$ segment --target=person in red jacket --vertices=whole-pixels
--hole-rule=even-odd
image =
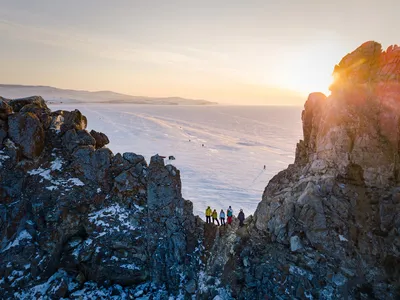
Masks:
[[[232,222],[233,212],[233,211],[230,205],[227,211],[227,222],[229,226]]]

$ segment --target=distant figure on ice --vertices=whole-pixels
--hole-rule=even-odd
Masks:
[[[220,215],[221,226],[224,225],[225,227],[225,213],[221,208]]]
[[[244,224],[243,221],[244,223],[245,216],[242,209],[240,209],[240,211],[238,215],[239,222],[240,221],[239,225],[241,228]]]
[[[213,221],[213,225],[215,220],[216,221],[219,227],[220,224],[218,220],[218,214],[215,208],[212,214]]]
[[[209,205],[206,210],[206,223],[211,223],[211,219],[212,211]]]
[[[204,147],[204,144],[202,144],[202,147]]]
[[[233,211],[230,205],[227,211],[227,220],[229,226],[232,222]]]
[[[265,164],[263,169],[266,170],[266,166]]]

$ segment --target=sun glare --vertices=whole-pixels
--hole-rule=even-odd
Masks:
[[[330,94],[329,87],[332,84],[333,80],[333,76],[323,76],[323,74],[317,75],[319,74],[315,74],[315,76],[310,76],[308,77],[306,73],[303,77],[299,77],[294,83],[290,85],[293,90],[305,95],[308,95],[309,93],[316,92],[321,92],[328,96]]]
[[[283,65],[283,68],[277,81],[280,87],[294,91],[304,95],[314,92],[321,92],[326,95],[330,95],[329,87],[333,82],[333,75],[332,77],[333,68],[339,61],[343,52],[344,51],[335,45],[327,45],[322,43],[320,44],[303,46],[288,53],[285,53],[285,61]]]

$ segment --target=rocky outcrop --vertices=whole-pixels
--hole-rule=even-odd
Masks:
[[[400,79],[398,75],[400,70],[399,47],[393,46],[383,52],[379,43],[367,42],[345,57],[334,69],[335,81],[331,87],[332,94],[328,97],[320,93],[311,94],[305,104],[302,116],[304,137],[297,145],[295,162],[271,179],[266,188],[254,216],[246,220],[246,227],[217,233],[206,262],[204,279],[212,285],[211,277],[221,281],[218,287],[227,289],[230,297],[241,299],[393,299],[400,297],[400,246],[399,153]],[[210,289],[208,295],[212,297],[216,294]]]
[[[371,297],[382,298],[393,298],[400,283],[393,275],[400,272],[398,265],[393,265],[388,269],[387,261],[398,261],[400,254],[400,204],[397,200],[400,191],[398,187],[399,181],[400,94],[392,93],[400,87],[399,77],[395,76],[400,70],[399,47],[390,47],[387,52],[382,52],[380,45],[374,42],[367,42],[343,59],[334,70],[336,81],[332,86],[332,93],[328,98],[321,94],[311,94],[307,101],[302,115],[304,138],[297,146],[295,163],[274,177],[265,189],[262,201],[259,205],[255,214],[255,228],[264,233],[273,241],[292,247],[294,238],[312,252],[316,249],[335,261],[336,273],[342,277],[347,293],[351,293],[350,284],[355,292],[362,293],[362,289],[368,288],[367,294]],[[317,295],[315,287],[311,285],[309,290]],[[337,291],[337,297],[343,296],[343,291]],[[388,83],[387,89],[382,88]],[[359,283],[354,283],[355,277]]]
[[[8,119],[8,134],[13,142],[19,147],[21,151],[23,156],[27,158],[32,159],[40,156],[44,148],[44,133],[42,124],[36,115],[28,112],[29,113],[18,113],[10,115]]]
[[[63,111],[51,112],[39,96],[15,100],[1,100],[1,128],[3,132],[0,147],[0,290],[1,298],[79,298],[82,293],[92,294],[95,298],[102,294],[134,296],[148,293],[165,298],[171,295],[196,293],[198,261],[201,253],[194,254],[201,235],[196,229],[202,221],[194,217],[192,203],[182,198],[179,170],[170,165],[165,166],[162,158],[154,155],[149,166],[143,157],[132,153],[114,154],[104,146],[109,140],[103,133],[85,130],[87,123],[86,118],[77,110],[71,112]],[[188,282],[190,287],[189,292],[184,288]]]
[[[91,130],[90,133],[90,134],[95,140],[95,145],[97,149],[100,148],[101,148],[106,145],[109,144],[109,140],[107,136],[104,134],[100,132],[96,132],[95,130]]]

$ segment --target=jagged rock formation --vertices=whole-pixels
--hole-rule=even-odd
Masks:
[[[268,234],[272,241],[289,245],[294,237],[301,238],[301,243],[307,247],[318,250],[336,261],[335,272],[344,278],[345,290],[349,293],[368,289],[369,297],[390,298],[396,294],[395,289],[399,289],[400,261],[400,190],[399,186],[400,94],[393,91],[400,91],[400,81],[398,76],[400,69],[400,47],[390,47],[387,52],[382,52],[380,44],[368,41],[343,59],[335,69],[334,74],[337,80],[332,86],[332,95],[327,98],[321,94],[311,94],[306,102],[302,117],[303,122],[304,138],[297,146],[295,163],[272,179],[265,190],[262,201],[259,205],[255,214],[255,225],[257,229]]]
[[[50,111],[40,97],[14,100],[0,98],[0,295],[6,298],[81,298],[118,298],[167,299],[171,296],[186,299],[391,299],[400,298],[400,59],[400,48],[394,45],[383,52],[380,43],[368,42],[343,58],[334,69],[334,80],[329,98],[319,93],[310,94],[302,115],[304,139],[297,144],[295,161],[268,183],[254,216],[247,218],[245,227],[239,228],[235,218],[232,226],[222,227],[206,224],[192,214],[192,203],[182,198],[179,171],[155,155],[148,165],[142,156],[131,153],[113,155],[105,146],[109,140],[103,133],[85,131],[88,120],[78,111]]]
[[[221,279],[221,286],[227,287],[232,297],[240,299],[263,299],[267,297],[279,299],[389,299],[400,298],[400,180],[399,176],[400,132],[400,47],[391,45],[384,53],[379,43],[367,42],[345,57],[334,69],[335,82],[331,86],[332,94],[328,97],[320,93],[311,94],[305,104],[302,115],[304,139],[297,144],[295,163],[277,175],[269,182],[253,218],[247,219],[247,227],[226,234],[213,246],[206,270],[207,274]]]
[[[195,252],[201,232],[196,232],[199,220],[194,217],[192,203],[182,198],[179,171],[171,165],[165,166],[163,159],[154,155],[149,166],[142,156],[131,153],[113,155],[111,151],[103,147],[109,140],[102,132],[86,132],[87,120],[78,110],[50,112],[41,96],[15,100],[1,99],[0,188],[0,290],[1,298],[37,298],[41,296],[53,298],[67,297],[78,298],[83,291],[96,294],[102,285],[109,293],[133,295],[143,290],[164,295],[184,293],[184,284],[188,282],[195,287],[188,292],[195,293],[199,255],[186,255]],[[121,286],[133,287],[124,290]],[[134,290],[139,284],[142,289]]]

